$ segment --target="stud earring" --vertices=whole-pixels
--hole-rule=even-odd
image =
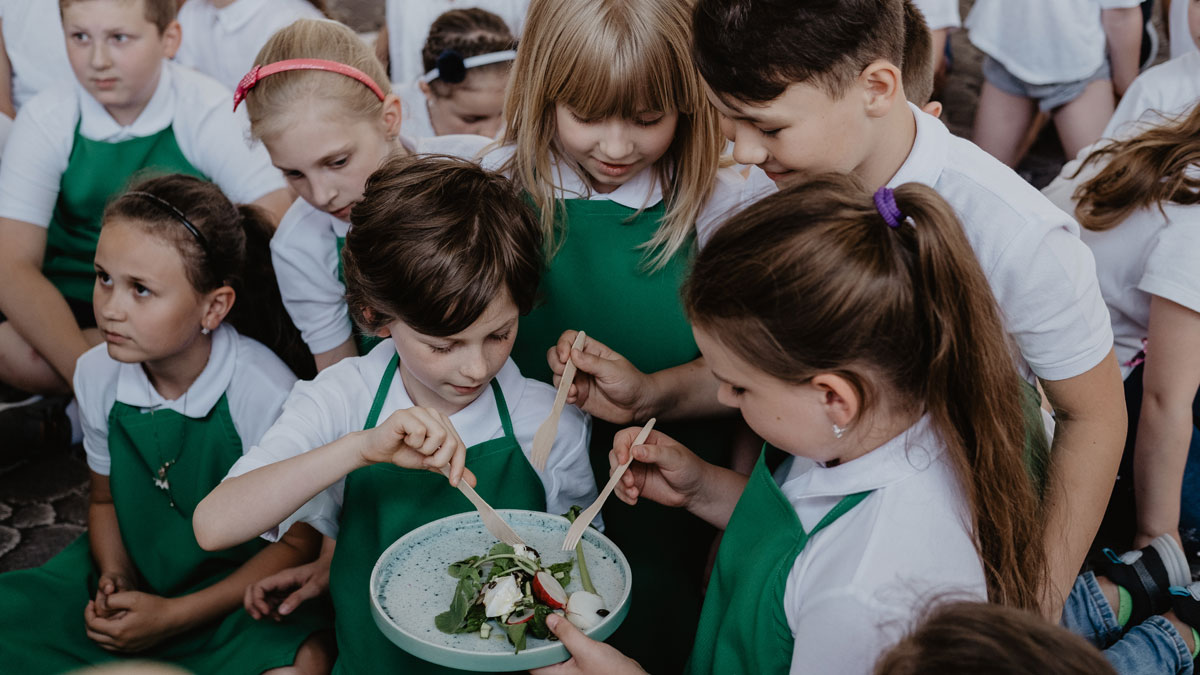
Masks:
[[[841,427],[836,424],[832,424],[832,429],[836,439],[841,439],[846,431],[846,428]]]
[[[207,335],[211,332],[209,328],[205,326],[202,326],[201,331],[200,331],[202,335]]]

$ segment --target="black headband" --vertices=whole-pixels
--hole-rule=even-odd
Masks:
[[[130,191],[125,194],[135,196],[151,201],[182,224],[191,234],[197,241],[205,252],[208,253],[208,246],[207,241],[200,231],[187,218],[179,209],[165,200],[151,193],[143,191]]]

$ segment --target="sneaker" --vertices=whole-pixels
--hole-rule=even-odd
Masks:
[[[1169,588],[1187,586],[1191,580],[1186,554],[1172,536],[1165,534],[1157,537],[1146,547],[1117,556],[1111,549],[1104,549],[1105,563],[1098,567],[1097,573],[1130,592],[1133,604],[1129,625],[1136,625],[1152,615],[1162,614],[1171,608],[1172,597]]]
[[[71,397],[63,396],[33,396],[22,401],[4,404],[0,410],[0,463],[9,464],[21,459],[27,459],[48,450],[64,450],[69,448],[71,439],[71,423],[65,411]]]

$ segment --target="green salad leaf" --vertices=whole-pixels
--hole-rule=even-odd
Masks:
[[[504,628],[508,636],[509,641],[513,645],[515,649],[514,653],[518,653],[526,648],[526,637],[527,623],[521,623],[523,624],[511,625],[504,624]]]
[[[574,561],[569,560],[564,562],[551,564],[548,569],[553,577],[565,588],[571,582],[571,572],[574,566]],[[559,574],[563,575],[560,578]]]
[[[466,632],[467,618],[482,587],[477,574],[467,575],[461,578],[456,586],[449,610],[440,614],[435,617],[435,624],[438,629],[446,633],[455,633]],[[474,628],[478,630],[478,623]]]

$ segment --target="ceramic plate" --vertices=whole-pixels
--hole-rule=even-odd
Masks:
[[[494,630],[492,639],[481,639],[477,633],[447,635],[436,628],[433,617],[449,609],[457,581],[446,572],[450,564],[475,555],[482,555],[498,541],[484,527],[476,511],[443,518],[409,532],[384,551],[374,567],[370,582],[373,616],[381,631],[397,646],[418,657],[443,666],[474,671],[519,671],[554,664],[570,658],[562,643],[528,637],[526,649],[516,654],[501,630]],[[586,634],[597,640],[604,640],[614,632],[628,613],[631,571],[626,558],[609,539],[591,527],[581,540],[593,584],[612,614]],[[499,510],[505,519],[540,556],[544,565],[575,559],[574,553],[559,550],[570,524],[564,517],[524,510]],[[581,589],[576,567],[565,590],[569,593]]]

